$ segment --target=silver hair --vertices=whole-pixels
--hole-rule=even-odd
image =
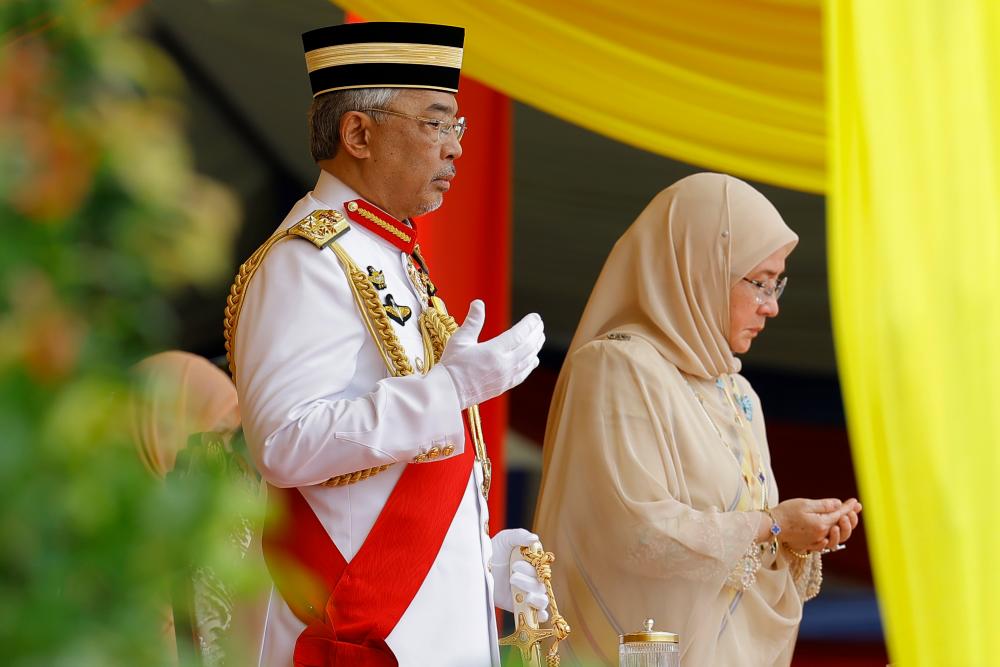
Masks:
[[[371,108],[386,108],[401,90],[397,88],[359,88],[325,93],[314,98],[308,113],[308,122],[310,137],[310,149],[314,161],[329,159],[335,155],[339,145],[339,127],[342,116],[349,111],[360,111]]]

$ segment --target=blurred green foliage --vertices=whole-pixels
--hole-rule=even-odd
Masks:
[[[171,346],[179,318],[167,302],[171,289],[223,280],[240,211],[228,191],[194,173],[182,126],[182,79],[165,57],[129,31],[127,11],[135,3],[74,0],[14,1],[0,4],[0,495],[0,653],[9,667],[169,664],[162,626],[172,580],[194,560],[212,566],[236,583],[249,581],[226,545],[236,515],[251,511],[223,478],[207,474],[177,489],[154,479],[138,461],[129,431],[129,369],[139,358]]]

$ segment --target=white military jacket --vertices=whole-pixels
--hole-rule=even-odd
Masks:
[[[454,385],[444,367],[436,366],[427,374],[391,378],[353,298],[347,278],[334,252],[300,239],[289,239],[272,246],[247,288],[235,336],[235,372],[246,438],[263,478],[277,487],[298,487],[344,558],[349,562],[359,550],[409,460],[433,447],[454,444],[454,457],[463,452],[464,436],[461,408]],[[386,640],[402,667],[499,665],[490,558],[487,503],[481,492],[482,468],[478,460],[437,557],[414,599]],[[417,321],[424,307],[406,273],[407,256],[389,242],[356,224],[337,240],[363,272],[369,265],[384,273],[387,293],[413,313],[403,326],[392,323],[414,369],[424,368],[424,348]],[[272,591],[260,654],[260,667],[289,667],[297,638],[304,627],[276,590]],[[323,171],[313,191],[297,202],[280,227],[288,228],[315,210],[335,210],[345,214],[344,203],[361,197],[333,176]],[[396,464],[372,478],[347,486],[329,488],[316,485],[332,477],[389,463]]]

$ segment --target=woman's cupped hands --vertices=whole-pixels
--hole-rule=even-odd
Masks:
[[[835,498],[817,499],[795,498],[781,502],[770,510],[771,517],[764,516],[768,519],[766,528],[770,531],[770,517],[778,524],[780,531],[777,537],[785,546],[797,552],[808,552],[835,549],[849,540],[858,524],[862,505],[855,497],[843,501]]]

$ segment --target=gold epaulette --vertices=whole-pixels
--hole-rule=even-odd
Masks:
[[[350,228],[344,217],[339,211],[331,210],[316,210],[288,229],[289,233],[306,239],[313,243],[320,249],[324,248],[347,232]]]
[[[224,313],[224,337],[229,369],[234,381],[236,380],[235,363],[235,335],[247,287],[266,255],[274,245],[287,238],[298,237],[308,240],[321,249],[326,247],[347,232],[350,227],[340,212],[333,210],[316,210],[289,228],[277,231],[254,252],[240,267],[231,287]]]

